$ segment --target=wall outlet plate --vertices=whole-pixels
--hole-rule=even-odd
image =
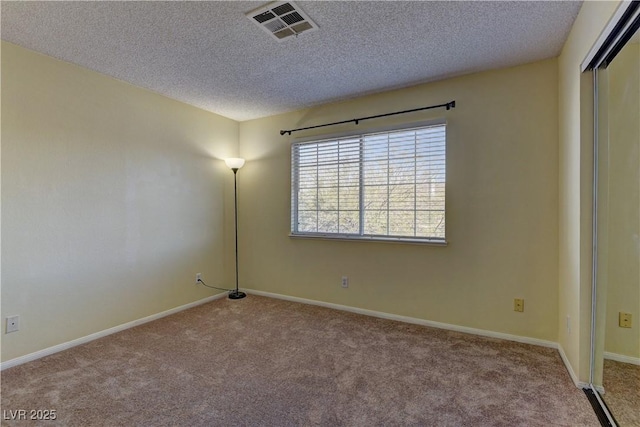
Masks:
[[[348,276],[342,276],[341,282],[341,286],[344,288],[348,288],[349,284],[349,281]]]
[[[195,283],[196,285],[200,284],[201,278],[202,280],[202,275],[201,273],[197,273],[196,275],[196,279]]]
[[[514,311],[519,312],[523,312],[524,310],[524,299],[520,299],[516,298],[515,300],[514,298]]]
[[[8,316],[6,319],[6,333],[14,332],[19,330],[19,316],[15,315],[17,316]]]
[[[632,315],[631,313],[619,312],[619,327],[626,328],[631,328],[632,326]]]

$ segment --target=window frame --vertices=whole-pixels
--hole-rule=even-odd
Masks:
[[[444,216],[446,225],[447,207],[447,192],[446,177],[448,153],[448,124],[446,119],[440,118],[431,120],[414,122],[375,128],[355,129],[351,131],[331,134],[322,134],[308,137],[296,138],[291,143],[289,152],[290,156],[290,229],[289,237],[292,238],[352,241],[365,241],[401,243],[442,246],[447,246],[447,226],[443,238],[387,235],[370,235],[362,234],[362,223],[360,223],[360,234],[319,232],[303,232],[295,231],[294,222],[298,217],[297,210],[298,206],[297,195],[297,189],[294,162],[294,146],[309,143],[319,143],[336,139],[343,139],[353,137],[359,137],[371,134],[389,132],[399,132],[417,128],[437,126],[445,126],[444,150],[445,154],[445,174],[444,191],[445,199]],[[360,182],[359,187],[361,191],[364,184]],[[359,211],[359,216],[363,215]]]

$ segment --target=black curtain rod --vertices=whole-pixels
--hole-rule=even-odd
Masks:
[[[455,107],[455,100],[448,103],[424,107],[401,111],[383,114],[348,120],[330,123],[307,127],[288,130],[280,130],[280,135],[290,134],[293,132],[329,126],[343,124],[353,122],[358,125],[360,121],[402,114],[425,110],[445,107],[447,111]]]

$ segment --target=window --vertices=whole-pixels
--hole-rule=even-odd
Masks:
[[[291,231],[293,236],[306,236],[436,242],[445,243],[445,196],[446,124],[428,126],[383,132],[372,133],[308,142],[300,142],[292,144],[292,188]]]

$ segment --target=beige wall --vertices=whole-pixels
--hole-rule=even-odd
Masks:
[[[611,63],[607,70],[608,82],[608,140],[600,141],[607,145],[608,163],[608,192],[606,200],[601,200],[608,208],[608,237],[607,241],[608,277],[606,288],[606,313],[605,352],[631,357],[640,358],[640,333],[638,327],[638,321],[640,314],[640,122],[638,118],[640,110],[640,44],[634,43],[625,46]],[[620,311],[631,313],[634,320],[632,328],[620,328],[618,322],[618,315]]]
[[[213,292],[194,285],[195,274],[200,271],[211,285],[223,282],[225,238],[230,223],[223,207],[232,190],[232,175],[221,161],[214,159],[237,155],[238,123],[166,98],[104,76],[3,42],[2,47],[2,316],[21,315],[21,331],[4,335],[2,330],[2,357],[4,361],[210,296]]]
[[[553,59],[508,69],[481,73],[360,98],[351,101],[240,123],[240,154],[248,160],[240,175],[241,285],[248,288],[475,328],[552,341],[557,339],[557,203],[557,154],[557,61]],[[447,247],[389,243],[334,241],[290,238],[290,147],[293,137],[279,135],[280,130],[424,106],[456,99],[457,107],[452,111],[436,110],[394,117],[395,122],[445,117],[448,121],[447,168]],[[515,297],[525,298],[525,313],[512,311]],[[388,119],[360,123],[360,128],[384,126],[392,121]],[[344,274],[350,277],[349,289],[341,289],[340,279]],[[343,126],[329,129],[333,133],[350,128]]]
[[[581,74],[580,65],[620,3],[618,1],[604,2],[584,2],[559,58],[559,257],[559,291],[558,342],[579,381],[589,382],[591,295],[591,270],[592,178],[593,148],[592,89],[590,76]],[[568,317],[570,329],[566,325]]]

